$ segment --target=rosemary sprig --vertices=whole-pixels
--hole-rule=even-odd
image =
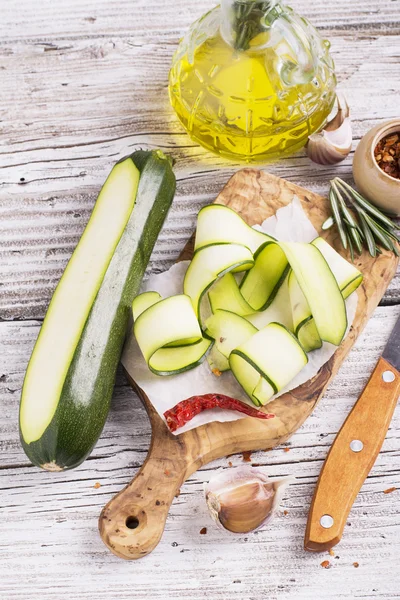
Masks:
[[[364,238],[366,242],[367,246],[369,252],[372,257],[375,257],[377,253],[377,250],[374,238],[362,213],[359,214],[361,226],[364,234]]]
[[[248,50],[251,45],[251,41],[260,33],[265,32],[266,25],[264,21],[269,11],[273,8],[274,4],[271,0],[232,0],[231,15],[231,24],[234,34],[234,48],[237,50]]]
[[[345,226],[341,218],[340,213],[339,205],[334,192],[333,188],[331,188],[329,193],[329,197],[333,214],[334,223],[337,225],[342,243],[343,247],[347,250],[348,242],[348,237]],[[324,228],[324,224],[322,227]]]
[[[354,262],[354,252],[360,254],[365,246],[372,257],[382,253],[381,247],[392,252],[398,257],[400,254],[398,245],[400,241],[396,232],[398,228],[396,223],[367,200],[363,196],[344,181],[337,177],[330,182],[329,198],[333,214],[322,224],[322,229],[328,229],[335,224],[337,226],[342,244],[345,249],[349,249],[352,261]],[[346,199],[353,210],[353,213],[346,203]]]

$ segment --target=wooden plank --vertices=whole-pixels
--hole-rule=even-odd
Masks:
[[[302,545],[308,507],[320,468],[335,434],[365,383],[399,313],[399,307],[380,307],[375,313],[319,406],[288,444],[271,451],[252,453],[252,463],[264,465],[271,476],[296,475],[297,481],[288,491],[282,509],[287,510],[265,530],[255,534],[233,537],[215,528],[207,514],[202,493],[203,485],[218,468],[243,464],[240,455],[216,461],[194,474],[182,488],[180,496],[174,501],[162,542],[150,556],[131,565],[112,557],[101,542],[97,530],[97,519],[102,506],[125,484],[142,462],[149,443],[149,427],[144,409],[120,376],[114,398],[113,407],[103,435],[91,458],[76,470],[53,474],[30,467],[18,443],[17,420],[18,401],[23,375],[39,326],[36,322],[0,323],[0,342],[2,349],[0,368],[0,485],[2,490],[0,555],[3,572],[9,575],[0,579],[0,594],[11,600],[24,598],[54,600],[65,593],[75,599],[165,599],[210,597],[216,600],[269,598],[309,600],[312,596],[338,599],[399,597],[399,574],[395,567],[400,550],[399,491],[384,495],[383,490],[398,485],[400,473],[400,413],[397,409],[383,449],[352,510],[342,542],[335,550],[335,557],[304,553]],[[333,567],[326,571],[319,564],[327,558]],[[205,526],[208,534],[200,535],[200,529]]]
[[[114,398],[112,413],[92,458],[75,471],[49,475],[29,466],[18,442],[16,422],[22,377],[38,328],[38,322],[0,323],[0,469],[2,496],[0,512],[0,596],[12,600],[57,600],[64,595],[76,599],[172,599],[183,598],[301,600],[313,597],[352,600],[356,598],[399,598],[399,491],[385,495],[383,490],[399,484],[399,409],[395,414],[384,448],[350,515],[349,533],[337,549],[338,558],[305,554],[301,548],[307,511],[318,472],[335,434],[367,378],[399,311],[396,307],[379,308],[317,410],[291,440],[289,453],[281,449],[253,455],[253,460],[266,465],[271,475],[297,474],[298,480],[288,493],[284,507],[289,511],[264,532],[234,539],[214,529],[205,512],[201,486],[215,470],[228,462],[224,458],[192,476],[174,503],[162,544],[150,557],[132,565],[112,557],[101,543],[96,528],[100,508],[134,473],[143,460],[149,441],[149,426],[143,409],[120,375]],[[192,20],[214,4],[214,0],[146,2],[142,0],[72,0],[31,2],[10,0],[2,6],[0,53],[1,84],[0,109],[0,201],[0,318],[42,318],[48,301],[85,224],[102,182],[115,159],[138,147],[164,147],[177,157],[178,192],[175,206],[153,258],[151,269],[163,268],[175,260],[188,237],[198,207],[214,198],[237,166],[207,154],[189,140],[172,116],[167,103],[166,74],[175,45]],[[295,8],[309,18],[330,38],[341,85],[350,99],[356,140],[379,120],[398,115],[400,29],[397,2],[390,0],[357,0],[353,3],[297,0]],[[270,171],[324,195],[328,178],[337,174],[351,178],[351,157],[336,168],[318,168],[301,154],[268,167]],[[400,302],[400,281],[395,278],[385,302]],[[328,571],[319,566],[325,557],[333,564]],[[241,457],[231,457],[232,464],[241,464]],[[207,535],[198,534],[203,525],[208,527]]]
[[[165,37],[172,39],[174,43],[191,22],[217,4],[212,0],[198,0],[194,5],[182,0],[176,0],[173,5],[167,0],[158,0],[150,3],[145,0],[119,0],[110,4],[107,0],[87,0],[84,4],[78,0],[67,0],[56,5],[50,0],[42,0],[37,6],[25,0],[21,3],[16,0],[9,0],[2,13],[3,39],[13,41],[37,38],[45,38],[57,45],[60,38],[87,37],[96,35],[107,36],[113,35],[133,37],[139,44],[144,38],[155,44]],[[344,0],[338,0],[328,5],[322,0],[317,0],[311,3],[307,0],[296,0],[296,11],[311,19],[314,24],[320,28],[335,30],[360,30],[385,31],[399,28],[396,10],[391,0],[355,0],[350,4]]]
[[[238,166],[207,153],[191,142],[173,116],[167,100],[166,77],[174,44],[145,42],[139,46],[124,38],[112,39],[97,36],[87,39],[59,40],[55,49],[33,40],[24,40],[12,45],[4,44],[0,47],[3,93],[0,97],[0,112],[2,116],[0,198],[0,318],[42,318],[53,291],[88,219],[99,189],[115,160],[139,147],[160,147],[175,156],[178,187],[175,203],[154,253],[149,270],[165,269],[176,259],[192,230],[195,214],[202,205],[212,200]],[[398,111],[398,82],[400,78],[400,62],[393,53],[393,46],[400,45],[400,37],[372,36],[356,32],[351,37],[336,31],[332,33],[333,51],[342,88],[347,92],[351,106],[356,140],[370,127],[382,119],[396,116]],[[302,153],[269,166],[268,170],[321,194],[326,194],[329,179],[336,175],[350,179],[352,155],[337,167],[317,167]],[[400,281],[395,278],[384,300],[392,303],[400,300]],[[53,10],[45,2],[42,10]]]

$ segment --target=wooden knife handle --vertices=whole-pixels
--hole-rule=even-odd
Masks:
[[[351,507],[378,455],[386,435],[400,392],[400,374],[384,359],[380,358],[366,386],[335,439],[321,471],[311,505],[305,535],[305,549],[316,552],[329,550],[340,541]]]

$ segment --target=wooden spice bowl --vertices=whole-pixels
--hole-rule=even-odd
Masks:
[[[376,205],[386,212],[399,216],[400,214],[400,180],[389,175],[380,168],[375,159],[374,150],[379,141],[390,134],[400,133],[400,118],[396,118],[376,126],[366,133],[360,142],[355,152],[353,163],[353,172],[354,180],[360,193]]]

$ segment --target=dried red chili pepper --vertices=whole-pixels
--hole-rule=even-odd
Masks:
[[[264,413],[241,402],[235,399],[225,395],[211,393],[206,395],[193,396],[180,402],[169,410],[165,411],[164,416],[167,422],[169,429],[173,432],[186,424],[195,416],[208,409],[219,408],[238,411],[252,417],[263,419],[270,419],[275,417],[275,414]]]

